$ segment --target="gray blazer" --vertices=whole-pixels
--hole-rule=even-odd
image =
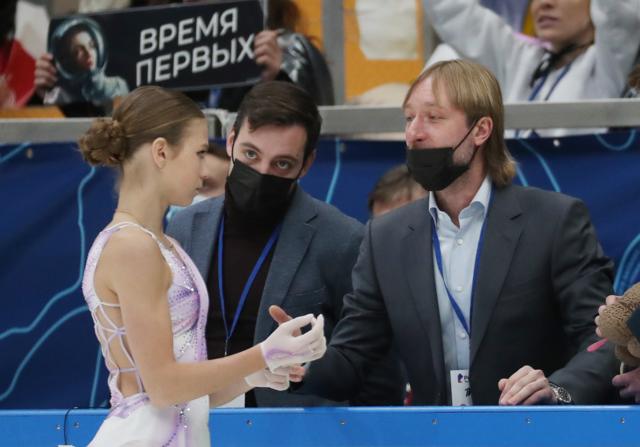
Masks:
[[[284,219],[281,231],[270,266],[260,304],[254,338],[255,344],[263,341],[277,326],[268,313],[269,305],[279,305],[293,317],[309,313],[323,314],[325,318],[325,331],[328,341],[340,316],[344,295],[352,290],[351,272],[356,260],[363,233],[362,224],[342,213],[334,207],[311,197],[298,186],[290,207]],[[176,239],[191,257],[205,279],[209,271],[213,248],[223,206],[223,196],[198,203],[179,212],[169,222],[167,233]],[[315,396],[300,395],[260,388],[255,390],[258,406],[307,406],[335,405],[339,403]],[[396,374],[370,392],[377,396],[383,390],[394,395],[394,404],[399,400],[401,385]]]
[[[606,296],[612,292],[612,264],[600,247],[586,207],[581,201],[564,195],[532,188],[510,186],[495,190],[488,214],[472,312],[470,378],[474,403],[479,405],[496,404],[500,395],[496,384],[500,378],[508,377],[525,364],[544,370],[550,380],[569,390],[575,402],[581,404],[602,403],[613,395],[610,382],[616,368],[611,349],[605,347],[594,353],[585,352],[586,347],[596,339],[593,319]],[[430,218],[425,198],[375,219],[367,226],[361,252],[353,273],[354,292],[345,298],[343,317],[337,326],[325,357],[311,365],[301,391],[318,393],[333,398],[346,398],[366,373],[363,365],[380,357],[394,337],[407,370],[416,405],[441,405],[448,404],[442,342],[433,266]]]

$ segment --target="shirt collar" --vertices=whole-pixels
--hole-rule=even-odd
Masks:
[[[469,205],[461,211],[461,215],[466,214],[471,210],[475,208],[481,210],[483,218],[486,214],[486,210],[488,209],[492,185],[489,175],[487,175],[484,179],[480,187]],[[439,207],[436,200],[434,191],[429,191],[428,210],[435,224],[437,224],[438,220],[438,213],[443,212]]]

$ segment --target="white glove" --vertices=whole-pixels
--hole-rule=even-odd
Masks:
[[[304,316],[298,317],[281,324],[267,339],[260,344],[263,357],[267,366],[271,372],[275,372],[279,367],[305,363],[315,360],[323,356],[326,349],[326,340],[324,336],[324,318],[320,314],[316,320],[312,313]],[[292,335],[296,331],[309,324],[313,327],[304,334],[297,336]]]
[[[273,372],[266,368],[255,373],[245,377],[245,381],[252,387],[259,387],[270,388],[279,391],[284,391],[289,388],[290,383],[289,380],[289,369],[286,367],[282,367]]]

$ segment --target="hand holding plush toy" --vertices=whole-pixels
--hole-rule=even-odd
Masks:
[[[623,296],[616,300],[607,300],[607,306],[602,306],[599,310],[599,315],[596,319],[596,323],[598,327],[597,333],[604,339],[589,347],[590,352],[597,349],[607,341],[609,341],[615,345],[615,355],[626,367],[636,367],[640,366],[640,343],[627,325],[629,318],[640,306],[640,283],[637,283],[625,292]]]

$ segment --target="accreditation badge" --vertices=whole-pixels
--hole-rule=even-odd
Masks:
[[[470,383],[469,378],[469,370],[466,369],[462,370],[450,370],[451,395],[452,405],[455,406],[468,406],[472,405],[472,400]]]

